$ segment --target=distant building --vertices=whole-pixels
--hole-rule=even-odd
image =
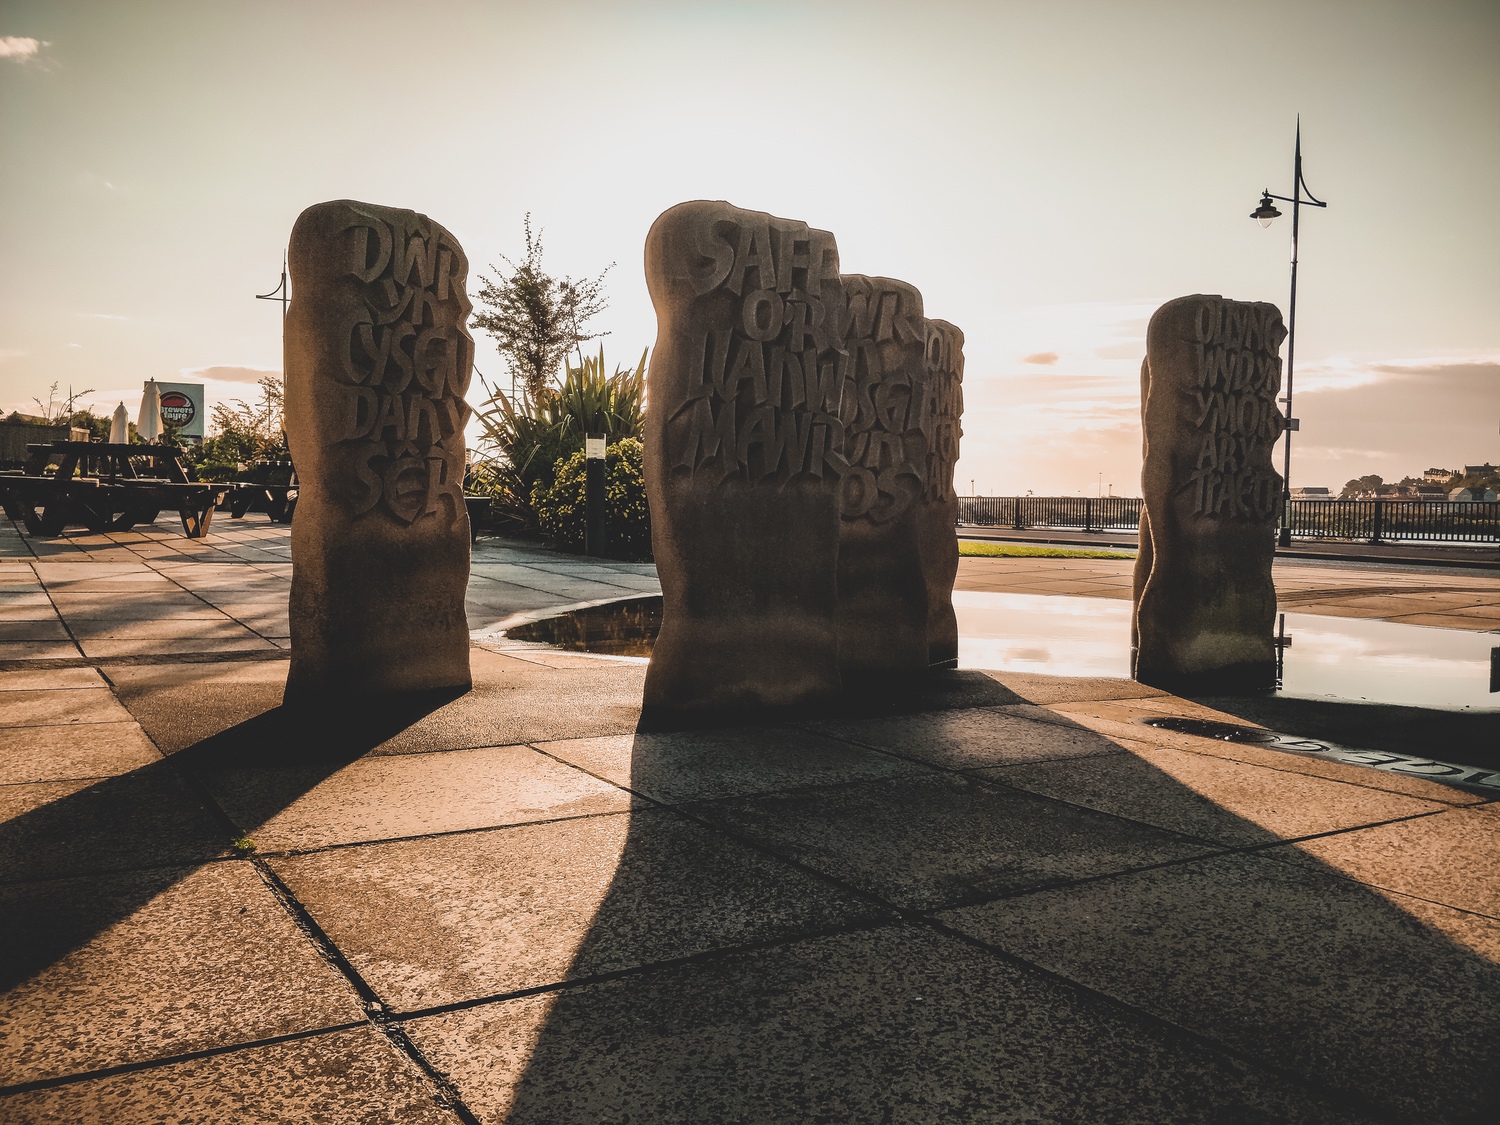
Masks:
[[[1492,489],[1473,487],[1471,488],[1458,488],[1449,493],[1448,500],[1455,502],[1494,502],[1497,498],[1496,492]]]
[[[1332,499],[1332,493],[1328,487],[1315,486],[1313,487],[1295,487],[1290,490],[1290,494],[1293,499]]]
[[[1485,477],[1500,474],[1500,469],[1493,465],[1487,463],[1482,465],[1466,465],[1462,468],[1464,477],[1473,476]]]
[[[1433,484],[1444,484],[1455,475],[1459,475],[1455,470],[1451,470],[1439,468],[1428,468],[1423,475],[1423,479],[1427,482]]]

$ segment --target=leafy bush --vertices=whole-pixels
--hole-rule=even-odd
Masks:
[[[644,382],[648,353],[644,351],[635,369],[621,368],[606,376],[603,347],[596,357],[582,358],[577,366],[569,364],[563,386],[515,401],[500,390],[485,387],[491,398],[475,413],[484,429],[484,442],[498,455],[481,461],[475,476],[486,483],[483,491],[494,497],[495,515],[534,527],[538,521],[531,497],[539,484],[549,489],[555,478],[557,465],[576,453],[581,453],[587,433],[603,433],[610,442],[639,437],[644,421]]]
[[[259,380],[260,400],[253,405],[241,400],[215,404],[211,413],[213,434],[195,448],[187,451],[187,459],[195,470],[198,479],[208,481],[232,481],[238,477],[241,465],[261,458],[284,458],[288,456],[283,424],[284,393],[280,377],[267,375]]]
[[[643,474],[643,447],[637,438],[629,437],[607,446],[605,469],[605,557],[633,560],[651,559],[650,519]],[[530,498],[544,533],[563,549],[582,553],[585,545],[586,519],[586,459],[582,449],[557,463],[553,482],[537,481]]]

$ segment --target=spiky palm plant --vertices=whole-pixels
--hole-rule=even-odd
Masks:
[[[489,397],[476,413],[484,431],[484,440],[497,456],[492,456],[483,467],[482,475],[489,478],[497,516],[535,528],[537,523],[530,499],[538,481],[550,487],[559,462],[583,449],[587,434],[604,433],[610,445],[626,437],[639,437],[643,428],[647,348],[634,368],[619,367],[607,376],[603,346],[595,357],[580,356],[577,366],[569,362],[561,388],[546,388],[534,396],[511,396],[481,380]]]

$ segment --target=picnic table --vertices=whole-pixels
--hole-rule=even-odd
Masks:
[[[20,519],[33,536],[57,536],[69,524],[80,524],[95,532],[127,530],[137,524],[152,522],[163,509],[178,511],[186,537],[199,539],[207,532],[215,506],[238,486],[190,481],[177,449],[159,445],[56,441],[28,446],[28,462],[22,471],[0,473],[0,500],[9,519]]]
[[[243,468],[240,478],[236,482],[236,490],[229,500],[229,510],[232,518],[238,519],[253,511],[265,511],[274,523],[291,524],[299,493],[299,483],[293,463],[285,459],[267,459],[253,462]]]

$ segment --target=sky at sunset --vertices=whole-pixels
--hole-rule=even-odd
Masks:
[[[1335,485],[1365,472],[1398,477],[1500,456],[1500,2],[944,2],[538,3],[4,2],[0,18],[0,408],[24,410],[55,381],[110,411],[122,399],[134,412],[143,379],[207,381],[211,400],[254,396],[257,377],[280,369],[279,309],[252,296],[276,285],[287,234],[304,206],[342,196],[423,211],[453,231],[477,267],[521,252],[523,215],[544,231],[547,264],[556,273],[607,275],[606,354],[632,363],[656,333],[641,267],[643,239],[655,215],[680,200],[710,197],[804,221],[836,233],[844,271],[896,276],[922,289],[928,315],[956,322],[968,336],[961,493],[1139,493],[1138,374],[1148,316],[1163,300],[1198,291],[1286,305],[1290,216],[1263,230],[1248,217],[1262,188],[1289,195],[1294,121],[1302,114],[1306,181],[1330,208],[1303,212],[1293,485]],[[503,366],[481,334],[477,367],[494,380]]]

